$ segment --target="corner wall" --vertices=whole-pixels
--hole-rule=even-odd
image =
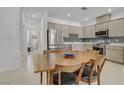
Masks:
[[[20,68],[21,64],[21,53],[20,38],[20,8],[11,8],[7,7],[9,8],[0,8],[0,14],[1,12],[0,17],[0,72],[10,70],[16,69]]]

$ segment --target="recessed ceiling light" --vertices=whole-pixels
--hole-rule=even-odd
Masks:
[[[67,16],[70,17],[70,14],[68,12]]]
[[[34,15],[33,13],[32,17],[36,17],[35,13]]]
[[[83,19],[86,21],[88,21],[88,18]]]
[[[109,12],[113,11],[111,10],[113,9],[108,9]]]

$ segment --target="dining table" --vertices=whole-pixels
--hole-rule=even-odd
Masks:
[[[42,72],[46,71],[47,73],[47,82],[48,86],[50,84],[52,84],[53,78],[53,74],[56,69],[56,65],[75,65],[81,63],[83,63],[83,65],[87,64],[90,60],[96,60],[100,58],[101,56],[100,54],[92,52],[84,51],[72,51],[70,52],[74,54],[74,56],[73,57],[69,57],[69,58],[64,56],[65,51],[60,51],[62,52],[51,53],[53,52],[49,53],[37,54],[32,55],[33,61],[33,69],[34,73],[41,73],[41,84],[42,82]]]

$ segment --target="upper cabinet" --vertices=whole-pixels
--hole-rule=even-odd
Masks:
[[[112,20],[114,21],[110,21],[109,24],[109,35],[110,37],[117,36],[117,28],[116,23],[117,25],[117,20]]]
[[[106,14],[101,16],[100,16],[96,18],[96,23],[98,24],[99,23],[103,23],[111,20],[111,14]]]
[[[68,38],[70,33],[74,34],[78,34],[78,38],[95,38],[95,32],[104,30],[108,29],[109,37],[115,37],[124,36],[124,18],[121,18],[117,19],[101,23],[99,23],[95,25],[87,26],[83,27],[73,26],[67,25],[57,24],[49,22],[48,24],[48,28],[51,29],[56,29],[58,31],[62,32],[62,37],[66,37]]]
[[[83,27],[79,27],[78,32],[78,38],[84,38],[84,28]]]
[[[90,26],[86,26],[88,27],[84,27],[84,38],[89,38],[90,36]]]
[[[96,29],[95,25],[92,25],[90,28],[90,36],[91,38],[95,38],[95,33]]]
[[[95,25],[90,26],[84,27],[84,37],[87,38],[94,38],[95,36]]]
[[[124,36],[124,18],[120,18],[120,19],[113,20],[109,22],[109,36],[111,37]]]
[[[124,36],[124,18],[120,18],[122,19],[118,19],[117,24],[118,24],[117,27],[118,32],[118,36]]]
[[[105,23],[96,24],[96,32],[99,31],[103,30],[108,29],[108,22],[103,22]]]
[[[62,37],[69,37],[69,26],[67,25],[62,25]]]

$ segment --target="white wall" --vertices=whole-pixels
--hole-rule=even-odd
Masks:
[[[20,8],[0,8],[0,72],[14,69],[20,68],[21,58],[21,53],[20,48],[21,50],[20,43]]]

